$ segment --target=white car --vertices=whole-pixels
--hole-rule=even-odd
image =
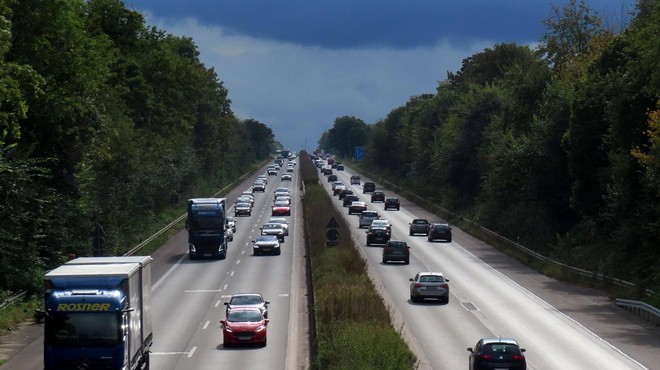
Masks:
[[[271,217],[268,222],[269,223],[277,223],[282,224],[284,231],[284,235],[287,236],[289,235],[289,224],[286,218],[282,217]]]

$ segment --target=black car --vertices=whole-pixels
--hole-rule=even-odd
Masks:
[[[427,235],[429,231],[430,225],[429,221],[425,219],[413,219],[411,223],[409,223],[409,235],[414,235],[420,233],[426,234]]]
[[[338,199],[344,199],[346,195],[350,195],[354,194],[352,190],[348,189],[345,189],[341,190],[338,196]]]
[[[389,240],[385,245],[383,249],[382,256],[382,263],[385,264],[390,261],[401,261],[405,264],[409,264],[409,259],[410,253],[409,248],[406,242],[402,240]]]
[[[444,240],[448,242],[452,241],[452,230],[451,226],[447,223],[433,223],[430,227],[428,234],[428,241],[440,240]]]
[[[524,355],[525,349],[520,347],[515,339],[509,338],[481,338],[473,348],[466,348],[469,353],[469,370],[476,370],[507,369],[512,370],[526,370],[526,360]]]
[[[384,227],[370,227],[366,232],[367,236],[366,243],[368,247],[372,244],[385,244],[389,241],[391,237],[390,232]]]
[[[344,170],[344,166],[342,164],[338,164],[336,168],[338,172],[339,171],[343,171]]]
[[[391,197],[386,197],[384,201],[384,208],[385,210],[392,209],[400,210],[400,202],[398,198],[397,197],[389,196]]]
[[[352,202],[360,200],[358,199],[360,198],[356,195],[352,194],[347,194],[343,199],[343,206],[346,207],[350,206],[352,203]]]
[[[385,194],[381,191],[374,191],[371,195],[371,202],[384,202],[385,200]]]
[[[363,193],[375,192],[376,187],[374,182],[365,182],[363,185]]]
[[[336,175],[330,175],[327,177],[327,181],[330,182],[338,181],[338,179]]]

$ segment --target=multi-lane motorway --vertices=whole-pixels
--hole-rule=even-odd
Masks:
[[[428,242],[424,236],[408,236],[408,222],[414,218],[438,219],[421,208],[403,199],[401,211],[384,211],[382,203],[372,204],[357,185],[349,185],[350,169],[335,172],[342,182],[393,224],[393,238],[406,240],[411,247],[410,264],[381,264],[381,246],[367,247],[365,229],[357,228],[357,216],[349,216],[335,196],[333,201],[349,220],[351,233],[369,262],[369,271],[393,314],[395,325],[418,355],[420,369],[466,369],[469,348],[481,337],[494,336],[515,337],[525,349],[529,369],[657,369],[660,362],[660,330],[616,307],[598,292],[566,284],[547,278],[455,228],[452,243]],[[249,368],[254,369],[304,369],[308,364],[307,322],[301,197],[296,169],[292,181],[280,181],[280,175],[270,176],[265,193],[255,193],[255,208],[251,217],[238,217],[237,230],[225,260],[187,260],[187,236],[185,231],[176,234],[153,255],[153,300],[154,344],[151,357],[151,367],[158,370],[181,369]],[[224,348],[219,320],[224,318],[224,301],[235,292],[258,292],[271,302],[269,309],[268,343],[267,347]],[[274,188],[290,187],[293,201],[289,235],[279,256],[252,256],[252,242],[269,216]],[[422,270],[441,271],[450,279],[450,299],[448,304],[409,302],[409,277]],[[13,357],[2,369],[42,369],[42,336]],[[249,179],[226,196],[230,204],[254,179]],[[321,174],[321,181],[329,191],[330,185]]]
[[[335,200],[336,207],[345,214],[351,225],[351,233],[369,262],[370,273],[389,304],[400,328],[420,357],[420,368],[447,369],[466,369],[468,356],[467,347],[471,347],[482,337],[514,337],[526,350],[528,369],[656,369],[660,358],[660,331],[623,311],[596,292],[552,280],[524,266],[454,227],[452,243],[429,242],[424,235],[409,236],[408,224],[414,218],[426,218],[432,221],[439,218],[402,198],[401,211],[384,210],[383,203],[370,203],[370,194],[363,194],[361,185],[350,185],[350,168],[345,171],[335,171],[338,179],[368,204],[368,210],[375,210],[392,224],[392,239],[406,240],[411,249],[410,264],[381,264],[382,246],[366,246],[366,230],[358,228],[358,216],[349,216],[339,200]],[[409,279],[421,271],[440,271],[450,280],[450,300],[448,304],[434,302],[414,303],[409,300]],[[321,177],[330,194],[331,184]],[[378,188],[388,195],[395,195],[386,189]]]

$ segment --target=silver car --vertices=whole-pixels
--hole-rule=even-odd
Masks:
[[[284,239],[285,233],[283,225],[280,223],[276,223],[272,222],[274,223],[268,223],[264,224],[261,228],[261,235],[271,235],[276,236],[279,240],[280,242],[284,242]]]
[[[444,277],[442,273],[436,272],[419,272],[414,278],[410,278],[410,297],[411,301],[416,302],[420,301],[426,298],[432,298],[439,299],[445,303],[449,303],[449,286],[448,284],[449,280]]]
[[[359,221],[359,228],[368,227],[371,225],[372,221],[380,218],[379,214],[375,211],[364,211],[360,214]]]
[[[268,307],[269,301],[264,299],[262,295],[258,293],[236,293],[238,294],[233,294],[228,302],[224,302],[224,305],[226,305],[226,314],[228,314],[231,309],[241,307],[239,308],[252,307],[259,308],[260,310],[267,319],[268,315]]]

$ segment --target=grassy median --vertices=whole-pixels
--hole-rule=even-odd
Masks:
[[[318,182],[318,171],[307,155],[303,154],[298,162],[305,187],[304,201],[305,221],[311,272],[313,323],[314,340],[311,369],[415,369],[416,358],[391,323],[389,312],[366,273],[366,263],[359,254],[350,237],[349,226],[333,206],[332,199]],[[330,247],[326,246],[326,227],[332,216],[337,222],[340,236],[337,246]]]

